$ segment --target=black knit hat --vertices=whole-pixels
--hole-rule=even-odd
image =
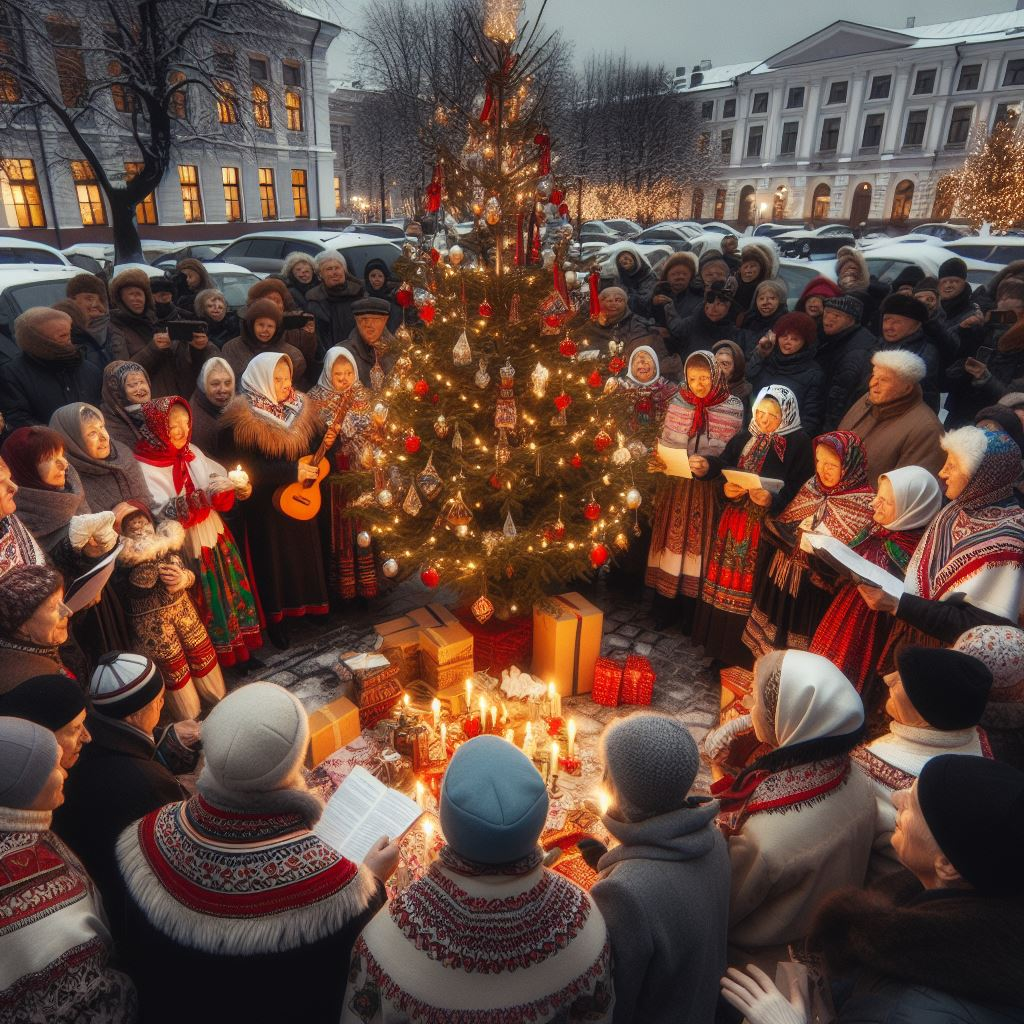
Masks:
[[[55,732],[66,726],[86,709],[85,698],[79,686],[70,677],[60,674],[33,677],[0,696],[0,716],[22,719],[33,722]]]
[[[168,292],[172,294],[172,300],[178,296],[178,285],[174,278],[168,275],[164,275],[159,277],[155,277],[150,280],[150,289],[153,294]]]
[[[929,320],[930,316],[929,310],[925,304],[912,296],[908,296],[901,293],[892,293],[883,300],[880,309],[882,316],[889,314],[903,316],[923,324]]]
[[[892,291],[897,291],[900,287],[908,285],[913,286],[917,284],[925,275],[923,270],[915,264],[908,264],[897,276],[892,283]]]
[[[373,297],[365,297],[353,302],[351,306],[352,313],[356,317],[368,315],[377,316],[389,316],[392,308],[390,303],[384,299]]]
[[[839,296],[826,298],[822,301],[824,308],[833,310],[850,317],[857,323],[861,322],[863,314],[863,303],[852,294],[844,294]]]
[[[935,277],[927,276],[922,276],[914,286],[913,291],[915,296],[923,292],[930,292],[938,295],[938,281]]]
[[[966,881],[978,890],[1004,894],[1024,893],[1024,874],[1020,869],[1020,851],[1024,843],[1024,772],[1004,763],[979,756],[959,754],[943,754],[930,759],[923,768],[918,779],[917,796],[927,825],[942,852]]]
[[[966,729],[978,724],[985,709],[992,683],[992,672],[978,659],[958,651],[907,645],[901,649],[897,657],[897,665],[904,690],[917,711],[933,728],[944,731]]]
[[[943,262],[939,268],[937,276],[940,280],[946,277],[953,277],[966,280],[967,276],[967,269],[965,261],[958,257],[951,257]]]

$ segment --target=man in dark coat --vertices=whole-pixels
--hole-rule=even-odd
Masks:
[[[824,418],[821,429],[827,432],[835,429],[844,415],[864,392],[871,372],[871,357],[877,346],[877,339],[862,326],[863,306],[859,299],[851,295],[825,298],[815,358],[825,375],[824,390]]]
[[[384,260],[376,258],[368,261],[364,268],[363,277],[364,289],[366,297],[381,299],[388,302],[391,309],[388,319],[387,328],[392,333],[402,324],[402,310],[395,297],[397,285],[391,278],[390,270]]]
[[[374,298],[361,298],[352,303],[354,326],[347,338],[337,343],[350,351],[356,362],[356,369],[361,383],[367,387],[371,386],[370,372],[378,362],[386,375],[390,371],[396,359],[397,341],[387,328],[390,306],[385,299]]]
[[[660,374],[672,380],[681,380],[682,364],[678,357],[669,353],[664,341],[651,321],[631,310],[625,290],[618,286],[609,286],[602,290],[599,297],[600,313],[597,320],[586,325],[584,332],[589,343],[605,358],[612,354],[608,344],[613,342],[623,347],[618,353],[627,363],[634,349],[642,345],[647,345],[653,348],[659,359]]]
[[[107,287],[105,281],[93,274],[84,272],[70,279],[67,284],[66,297],[79,309],[84,327],[81,340],[87,359],[97,365],[101,371],[113,358],[111,344]]]
[[[907,871],[894,875],[884,890],[843,890],[830,897],[821,905],[808,940],[809,948],[822,956],[831,978],[841,978],[848,994],[838,1009],[837,1024],[968,1024],[1007,1024],[1024,1019],[1024,879],[1019,866],[1019,852],[1024,839],[1024,773],[998,761],[972,755],[946,754],[929,759],[912,787],[894,793],[897,817],[891,845]],[[753,1024],[805,1024],[806,1011],[790,1006],[769,977],[755,968],[749,975],[732,968],[722,982],[723,996]]]
[[[753,394],[757,395],[761,389],[773,384],[783,385],[792,391],[797,400],[802,428],[812,437],[820,431],[824,409],[824,372],[814,358],[817,330],[814,320],[807,313],[794,312],[785,314],[773,324],[774,341],[766,336],[753,347],[745,375],[750,382]]]
[[[971,288],[967,280],[967,267],[963,259],[954,256],[943,262],[938,269],[938,287],[942,316],[947,329],[954,333],[959,342],[959,354],[962,358],[972,356],[982,342],[984,322],[982,310],[974,300]]]
[[[76,852],[100,890],[115,938],[120,938],[124,917],[125,894],[116,863],[115,846],[120,833],[136,818],[186,795],[172,774],[157,758],[154,735],[164,702],[164,684],[154,663],[140,654],[113,652],[103,656],[92,677],[89,690],[90,706],[85,725],[93,740],[84,747],[65,784],[65,802],[54,815],[53,830]],[[178,723],[168,741],[173,743],[176,737],[198,738],[196,723]]]
[[[697,274],[697,261],[691,252],[672,253],[662,265],[658,281],[636,309],[639,314],[651,320],[662,338],[667,338],[669,333],[666,323],[664,306],[670,303],[674,306],[676,315],[681,319],[699,311],[703,304],[704,287]]]
[[[675,354],[684,362],[689,355],[698,350],[711,350],[715,342],[722,340],[736,341],[746,351],[747,333],[736,327],[733,306],[733,291],[729,282],[714,281],[706,288],[703,307],[696,313],[686,318],[679,318],[673,305],[664,306],[670,334],[667,344],[669,351]]]
[[[4,366],[0,379],[0,407],[9,430],[36,424],[46,424],[55,410],[73,401],[99,405],[103,372],[93,363],[86,360],[83,351],[72,342],[72,319],[67,313],[47,307],[34,307],[21,314],[15,322],[15,337],[20,353]]]
[[[879,351],[901,349],[918,355],[925,362],[926,372],[921,384],[926,403],[937,413],[939,408],[940,386],[940,356],[938,348],[924,333],[924,326],[931,316],[925,304],[911,296],[895,293],[888,296],[881,304],[881,333]]]
[[[315,316],[319,346],[319,359],[331,347],[345,344],[355,326],[355,320],[352,304],[364,295],[363,285],[355,278],[349,278],[347,264],[341,253],[334,250],[326,250],[316,257],[316,268],[322,282],[305,293],[305,308]]]

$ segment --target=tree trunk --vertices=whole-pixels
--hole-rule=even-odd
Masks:
[[[127,200],[122,189],[113,195],[107,195],[111,216],[113,240],[115,251],[115,264],[146,262],[143,254],[135,217],[135,204]]]

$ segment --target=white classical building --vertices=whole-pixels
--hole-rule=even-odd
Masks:
[[[694,101],[711,141],[722,148],[721,170],[715,191],[695,192],[692,215],[750,223],[755,220],[871,222],[946,219],[952,214],[947,175],[961,166],[974,132],[988,130],[1024,102],[1024,10],[952,22],[892,29],[840,20],[765,59],[717,68],[703,61],[688,74],[678,68],[675,89]]]

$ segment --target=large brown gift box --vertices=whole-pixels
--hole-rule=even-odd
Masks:
[[[333,753],[351,742],[360,735],[361,730],[359,710],[353,702],[346,697],[340,697],[309,715],[310,740],[306,761],[307,767],[313,768]]]
[[[603,627],[603,612],[575,591],[543,599],[533,607],[533,653],[532,674],[545,683],[553,681],[560,696],[570,696],[591,692],[595,666],[599,656]]]
[[[376,624],[374,628],[377,634],[382,637],[384,646],[400,646],[408,648],[414,644],[419,645],[419,632],[422,627],[451,625],[459,622],[454,614],[438,602],[413,609],[404,615]]]

